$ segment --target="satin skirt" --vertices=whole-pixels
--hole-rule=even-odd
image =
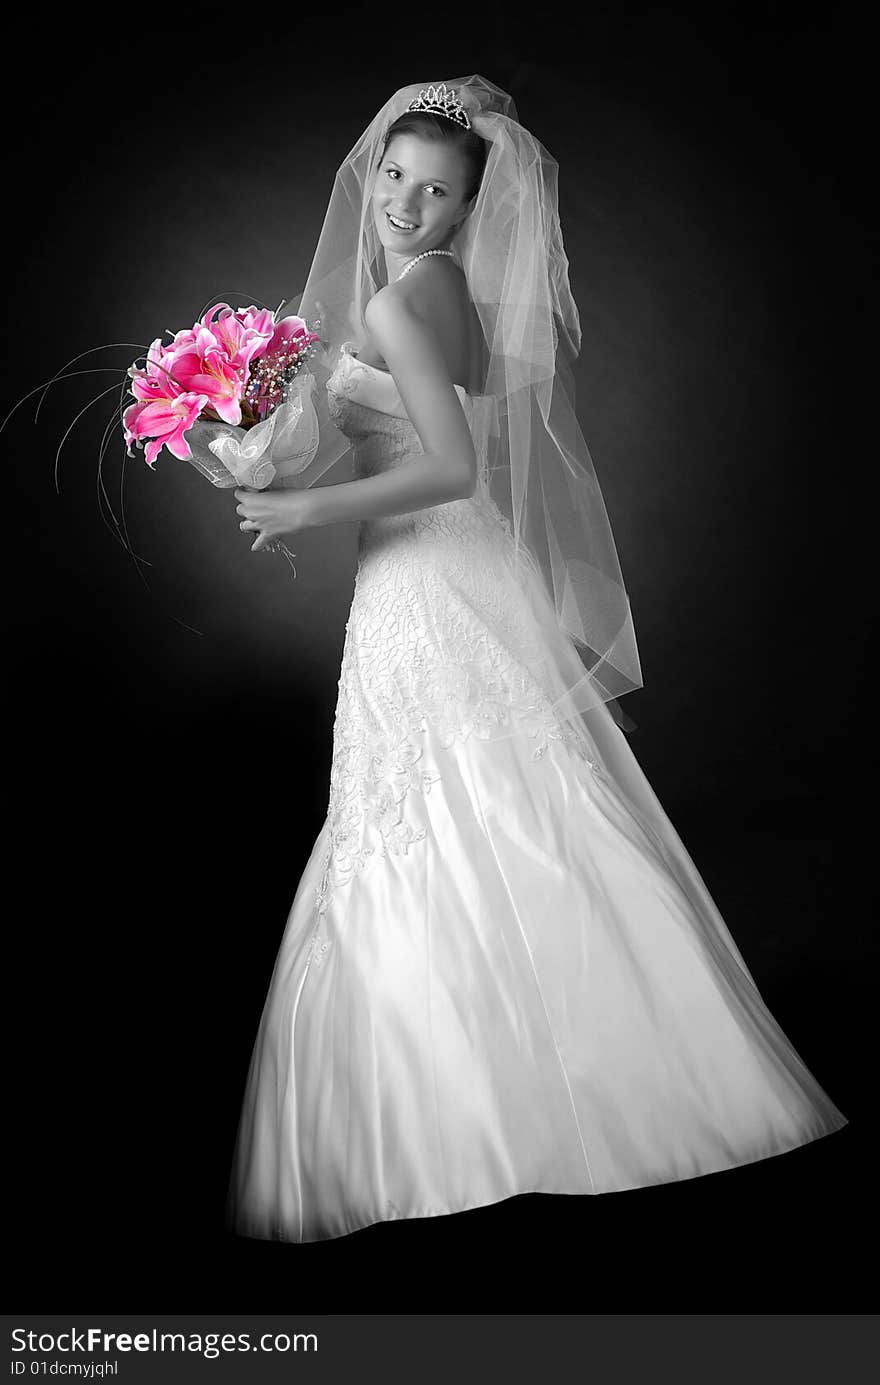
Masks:
[[[614,782],[596,774],[561,742],[536,762],[525,737],[442,745],[426,731],[422,766],[440,779],[409,808],[426,834],[399,853],[373,858],[316,918],[314,902],[327,830],[325,821],[298,886],[275,965],[248,1073],[229,1187],[227,1225],[239,1235],[301,1242],[337,1237],[380,1221],[453,1213],[528,1192],[598,1194],[691,1178],[783,1153],[848,1123],[810,1073],[770,1013],[679,838],[676,857],[630,806]]]

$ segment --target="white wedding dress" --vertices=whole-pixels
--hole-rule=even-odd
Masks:
[[[520,589],[510,576],[510,528],[481,483],[472,498],[361,524],[358,569],[339,678],[328,814],[296,890],[252,1055],[229,1188],[228,1225],[240,1235],[302,1242],[340,1236],[379,1221],[452,1213],[528,1192],[595,1194],[690,1178],[788,1151],[847,1124],[769,1013],[701,878],[606,709],[603,733],[616,758],[615,774],[571,723],[557,723],[535,670],[542,666]],[[360,362],[346,344],[327,386],[331,415],[352,441],[359,476],[402,464],[422,447],[390,374]],[[477,402],[456,386],[472,428]]]

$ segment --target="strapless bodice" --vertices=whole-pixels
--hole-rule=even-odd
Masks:
[[[368,476],[401,464],[407,457],[424,451],[417,431],[411,421],[393,377],[389,372],[360,361],[350,342],[342,344],[340,357],[326,385],[329,412],[336,425],[353,443],[355,472],[360,476]],[[472,402],[462,386],[456,385],[456,390],[467,415]]]
[[[409,418],[393,377],[389,373],[361,362],[347,341],[342,347],[338,362],[326,385],[329,412],[335,424],[352,441],[355,473],[359,476],[368,476],[397,466],[415,452],[423,452],[418,433]]]
[[[391,374],[359,360],[350,342],[345,343],[326,385],[329,414],[338,428],[352,441],[355,476],[362,478],[402,466],[414,455],[425,451]],[[510,528],[488,493],[485,476],[480,467],[474,496],[401,515],[361,522],[361,552],[377,541],[431,532],[436,536],[498,541]],[[477,434],[485,425],[479,409],[490,402],[481,396],[472,396],[459,384],[454,385],[466,415],[480,461],[484,449],[477,444]]]
[[[352,343],[345,342],[335,369],[327,384],[328,392],[389,415],[409,422],[407,411],[393,377],[390,372],[371,365],[360,360]],[[472,399],[462,385],[453,386],[466,410]]]

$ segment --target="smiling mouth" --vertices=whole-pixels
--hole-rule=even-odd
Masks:
[[[416,225],[409,223],[399,221],[390,214],[386,212],[386,218],[393,229],[400,232],[408,232],[419,228]]]

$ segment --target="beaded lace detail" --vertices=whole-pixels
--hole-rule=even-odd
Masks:
[[[328,840],[315,902],[322,917],[333,893],[376,859],[403,853],[426,836],[417,802],[441,777],[422,766],[424,734],[430,727],[444,748],[459,739],[521,732],[531,740],[531,758],[541,758],[552,741],[565,741],[599,774],[572,728],[556,719],[541,683],[542,651],[524,616],[503,557],[511,541],[509,524],[480,483],[474,495],[410,513],[361,522],[355,588],[345,636],[334,728],[328,811]],[[344,354],[327,385],[330,414],[353,443],[355,471],[360,477],[405,464],[407,458],[423,450],[413,423],[352,399],[367,366]]]

